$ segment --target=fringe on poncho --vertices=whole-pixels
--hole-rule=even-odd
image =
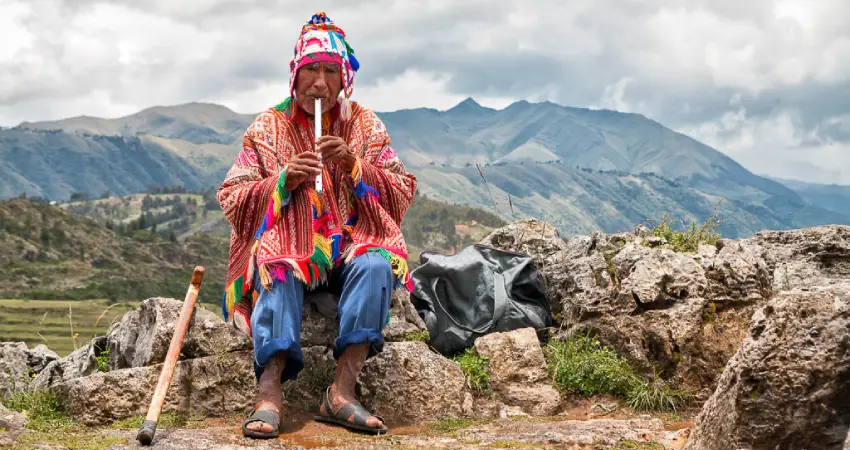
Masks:
[[[323,116],[323,133],[343,137],[356,156],[356,163],[350,173],[327,163],[324,168],[322,193],[318,193],[309,180],[290,193],[284,189],[287,163],[294,154],[315,151],[312,121],[290,99],[260,114],[245,132],[242,149],[218,191],[218,199],[226,217],[232,227],[228,268],[221,310],[225,319],[250,336],[250,316],[257,299],[257,289],[252,283],[258,270],[262,284],[268,286],[276,280],[284,281],[287,268],[310,289],[326,281],[331,269],[366,252],[378,252],[390,262],[398,285],[413,290],[407,262],[407,247],[401,231],[401,222],[413,198],[417,185],[416,177],[408,172],[390,145],[390,138],[384,125],[374,112],[351,101],[347,120],[339,120],[339,106]]]

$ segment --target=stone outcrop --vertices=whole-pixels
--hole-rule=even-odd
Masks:
[[[490,385],[498,400],[509,406],[518,406],[526,413],[536,416],[548,416],[556,414],[561,402],[561,396],[549,381],[548,368],[534,328],[525,328],[508,332],[494,333],[480,337],[475,342],[475,348],[478,354],[487,358],[489,362],[488,375]]]
[[[713,391],[719,375],[746,335],[752,314],[777,293],[788,289],[831,285],[850,278],[850,226],[827,226],[785,231],[764,231],[746,239],[734,240],[722,239],[715,245],[701,245],[695,252],[676,252],[664,239],[656,237],[641,225],[634,232],[608,235],[599,233],[562,240],[552,226],[539,221],[527,221],[513,224],[495,231],[484,240],[485,244],[531,254],[545,281],[554,316],[565,333],[594,333],[605,344],[627,358],[633,367],[647,376],[657,371],[665,379],[692,391],[698,400],[706,400]]]
[[[850,279],[843,284],[816,291],[795,290],[779,294],[754,315],[749,334],[724,371],[715,392],[704,406],[687,446],[688,450],[722,450],[746,447],[754,449],[795,448],[842,449],[850,426]]]
[[[255,388],[251,351],[240,351],[217,356],[211,356],[181,361],[177,364],[162,412],[176,411],[199,414],[212,417],[222,416],[231,412],[248,410],[252,405]],[[74,419],[85,425],[101,425],[115,420],[145,415],[160,374],[162,364],[148,366],[122,369],[80,377],[53,386],[65,407]]]

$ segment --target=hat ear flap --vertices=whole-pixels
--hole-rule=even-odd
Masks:
[[[351,106],[350,101],[346,96],[341,95],[338,101],[340,105],[340,117],[342,121],[346,122],[351,119]]]

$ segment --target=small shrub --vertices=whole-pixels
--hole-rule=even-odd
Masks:
[[[95,358],[97,366],[98,371],[103,372],[108,372],[108,363],[110,355],[110,351],[108,347],[105,349],[100,349],[99,347],[95,347],[99,350],[99,354]]]
[[[474,349],[470,347],[460,354],[454,357],[453,360],[458,363],[465,376],[469,387],[480,392],[490,390],[488,372],[489,362],[486,357],[481,356],[476,353]]]
[[[690,230],[684,231],[680,231],[674,230],[669,222],[668,214],[665,213],[661,223],[654,227],[652,230],[654,236],[665,239],[675,252],[693,252],[697,251],[700,243],[711,245],[716,244],[721,238],[720,234],[714,231],[723,223],[717,217],[717,212],[710,217],[698,228],[696,222],[692,222]]]

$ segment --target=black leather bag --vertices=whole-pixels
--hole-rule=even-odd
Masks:
[[[415,287],[411,295],[413,304],[426,324],[430,334],[430,345],[443,355],[453,355],[473,345],[476,338],[489,333],[531,327],[537,329],[549,327],[553,324],[550,306],[545,294],[544,282],[529,256],[475,243],[452,256],[425,251],[420,256],[421,265],[411,273]]]

